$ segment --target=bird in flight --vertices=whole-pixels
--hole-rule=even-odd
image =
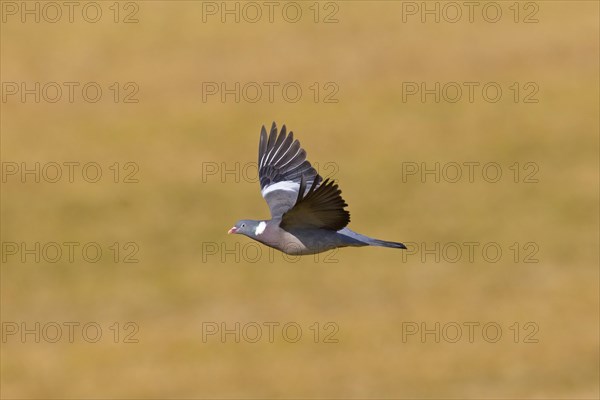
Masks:
[[[270,208],[271,220],[239,220],[227,233],[232,234],[241,234],[290,255],[306,255],[319,253],[340,247],[376,246],[406,249],[405,244],[370,238],[352,231],[346,227],[350,221],[350,213],[344,209],[347,205],[341,196],[341,191],[334,181],[322,178],[306,159],[306,151],[302,149],[298,140],[294,140],[293,132],[287,133],[285,124],[279,133],[274,121],[268,136],[264,125],[261,131],[259,146],[258,171],[262,195]]]

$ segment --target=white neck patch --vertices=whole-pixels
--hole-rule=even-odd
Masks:
[[[266,227],[266,222],[262,221],[258,224],[258,225],[255,230],[255,235],[259,235],[263,233]]]

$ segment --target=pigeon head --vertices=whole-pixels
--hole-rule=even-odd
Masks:
[[[263,221],[247,220],[241,220],[236,222],[234,226],[228,231],[228,234],[242,234],[250,237],[254,237],[258,234],[262,233],[267,224]]]

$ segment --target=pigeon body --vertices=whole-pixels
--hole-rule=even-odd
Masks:
[[[341,247],[379,246],[406,249],[402,243],[378,240],[354,232],[346,227],[350,221],[350,213],[344,209],[347,205],[342,198],[338,185],[328,179],[323,179],[306,159],[306,152],[294,138],[292,131],[288,134],[284,124],[279,134],[274,122],[268,136],[264,126],[262,127],[259,146],[259,158],[258,167],[261,192],[269,207],[272,219],[268,220],[239,220],[228,233],[242,234],[271,247],[291,255],[306,255],[318,253]]]

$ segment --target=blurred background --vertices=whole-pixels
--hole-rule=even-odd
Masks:
[[[162,1],[77,3],[70,22],[68,6],[60,5],[61,18],[47,2],[3,2],[1,31],[2,129],[1,397],[15,398],[599,398],[598,291],[599,10],[597,1],[477,2],[470,22],[468,7],[439,2],[326,2],[266,3]],[[275,121],[293,130],[322,174],[338,180],[352,215],[351,229],[374,237],[410,243],[409,250],[350,248],[314,257],[289,258],[226,232],[236,220],[269,218],[254,172],[260,128]],[[472,102],[464,82],[475,82]],[[467,165],[479,165],[470,181]],[[463,175],[455,181],[456,162]]]

